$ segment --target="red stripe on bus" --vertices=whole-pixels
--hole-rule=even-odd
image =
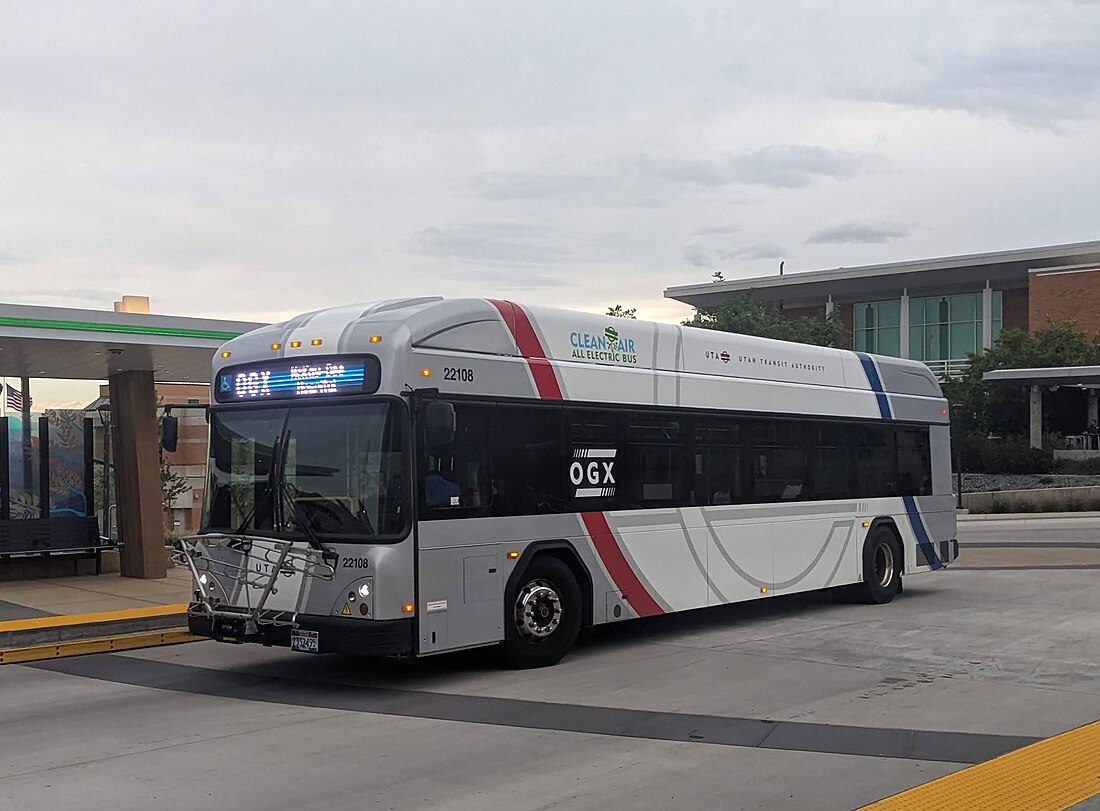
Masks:
[[[516,343],[521,355],[526,359],[539,395],[543,399],[564,399],[552,366],[525,311],[513,302],[500,300],[489,300],[502,316]]]
[[[615,584],[623,594],[624,598],[640,616],[650,616],[665,613],[663,608],[658,604],[643,585],[625,557],[603,513],[599,512],[579,513],[600,558]]]

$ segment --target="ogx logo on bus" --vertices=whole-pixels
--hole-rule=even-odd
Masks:
[[[637,357],[634,339],[620,337],[615,326],[608,326],[601,335],[577,331],[570,332],[570,343],[572,347],[572,358],[583,360],[594,360],[633,365],[637,364]]]

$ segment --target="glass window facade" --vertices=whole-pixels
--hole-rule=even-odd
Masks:
[[[873,302],[854,304],[854,348],[858,351],[894,356],[901,356],[900,327],[900,300]]]
[[[909,306],[910,358],[926,361],[963,360],[970,353],[980,353],[983,347],[982,334],[982,292],[910,299]],[[1002,296],[1000,290],[992,293],[992,331],[994,341],[1000,333]]]

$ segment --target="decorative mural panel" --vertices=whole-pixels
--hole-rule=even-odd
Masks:
[[[39,479],[40,462],[38,434],[38,419],[33,414],[29,422],[29,436],[24,434],[24,426],[21,417],[8,415],[7,419],[9,440],[8,447],[7,472],[10,490],[9,502],[10,506],[10,518],[15,519],[29,519],[41,517]]]
[[[79,410],[48,410],[45,414],[48,420],[49,482],[50,516],[87,516],[89,512],[85,494],[84,437],[84,413]]]

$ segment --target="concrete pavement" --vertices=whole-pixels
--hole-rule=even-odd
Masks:
[[[209,805],[237,809],[638,809],[846,809],[863,805],[994,755],[1100,718],[1100,595],[1094,569],[1075,567],[1052,569],[963,568],[907,578],[905,593],[888,606],[855,605],[815,593],[598,628],[558,667],[535,671],[501,670],[490,653],[473,652],[404,663],[205,643],[0,668],[0,808],[148,809]],[[965,561],[968,543],[1001,544],[974,549],[1013,555],[1039,542],[1054,560],[1064,552],[1057,543],[1096,543],[1098,522],[1063,529],[990,522],[959,531]]]

